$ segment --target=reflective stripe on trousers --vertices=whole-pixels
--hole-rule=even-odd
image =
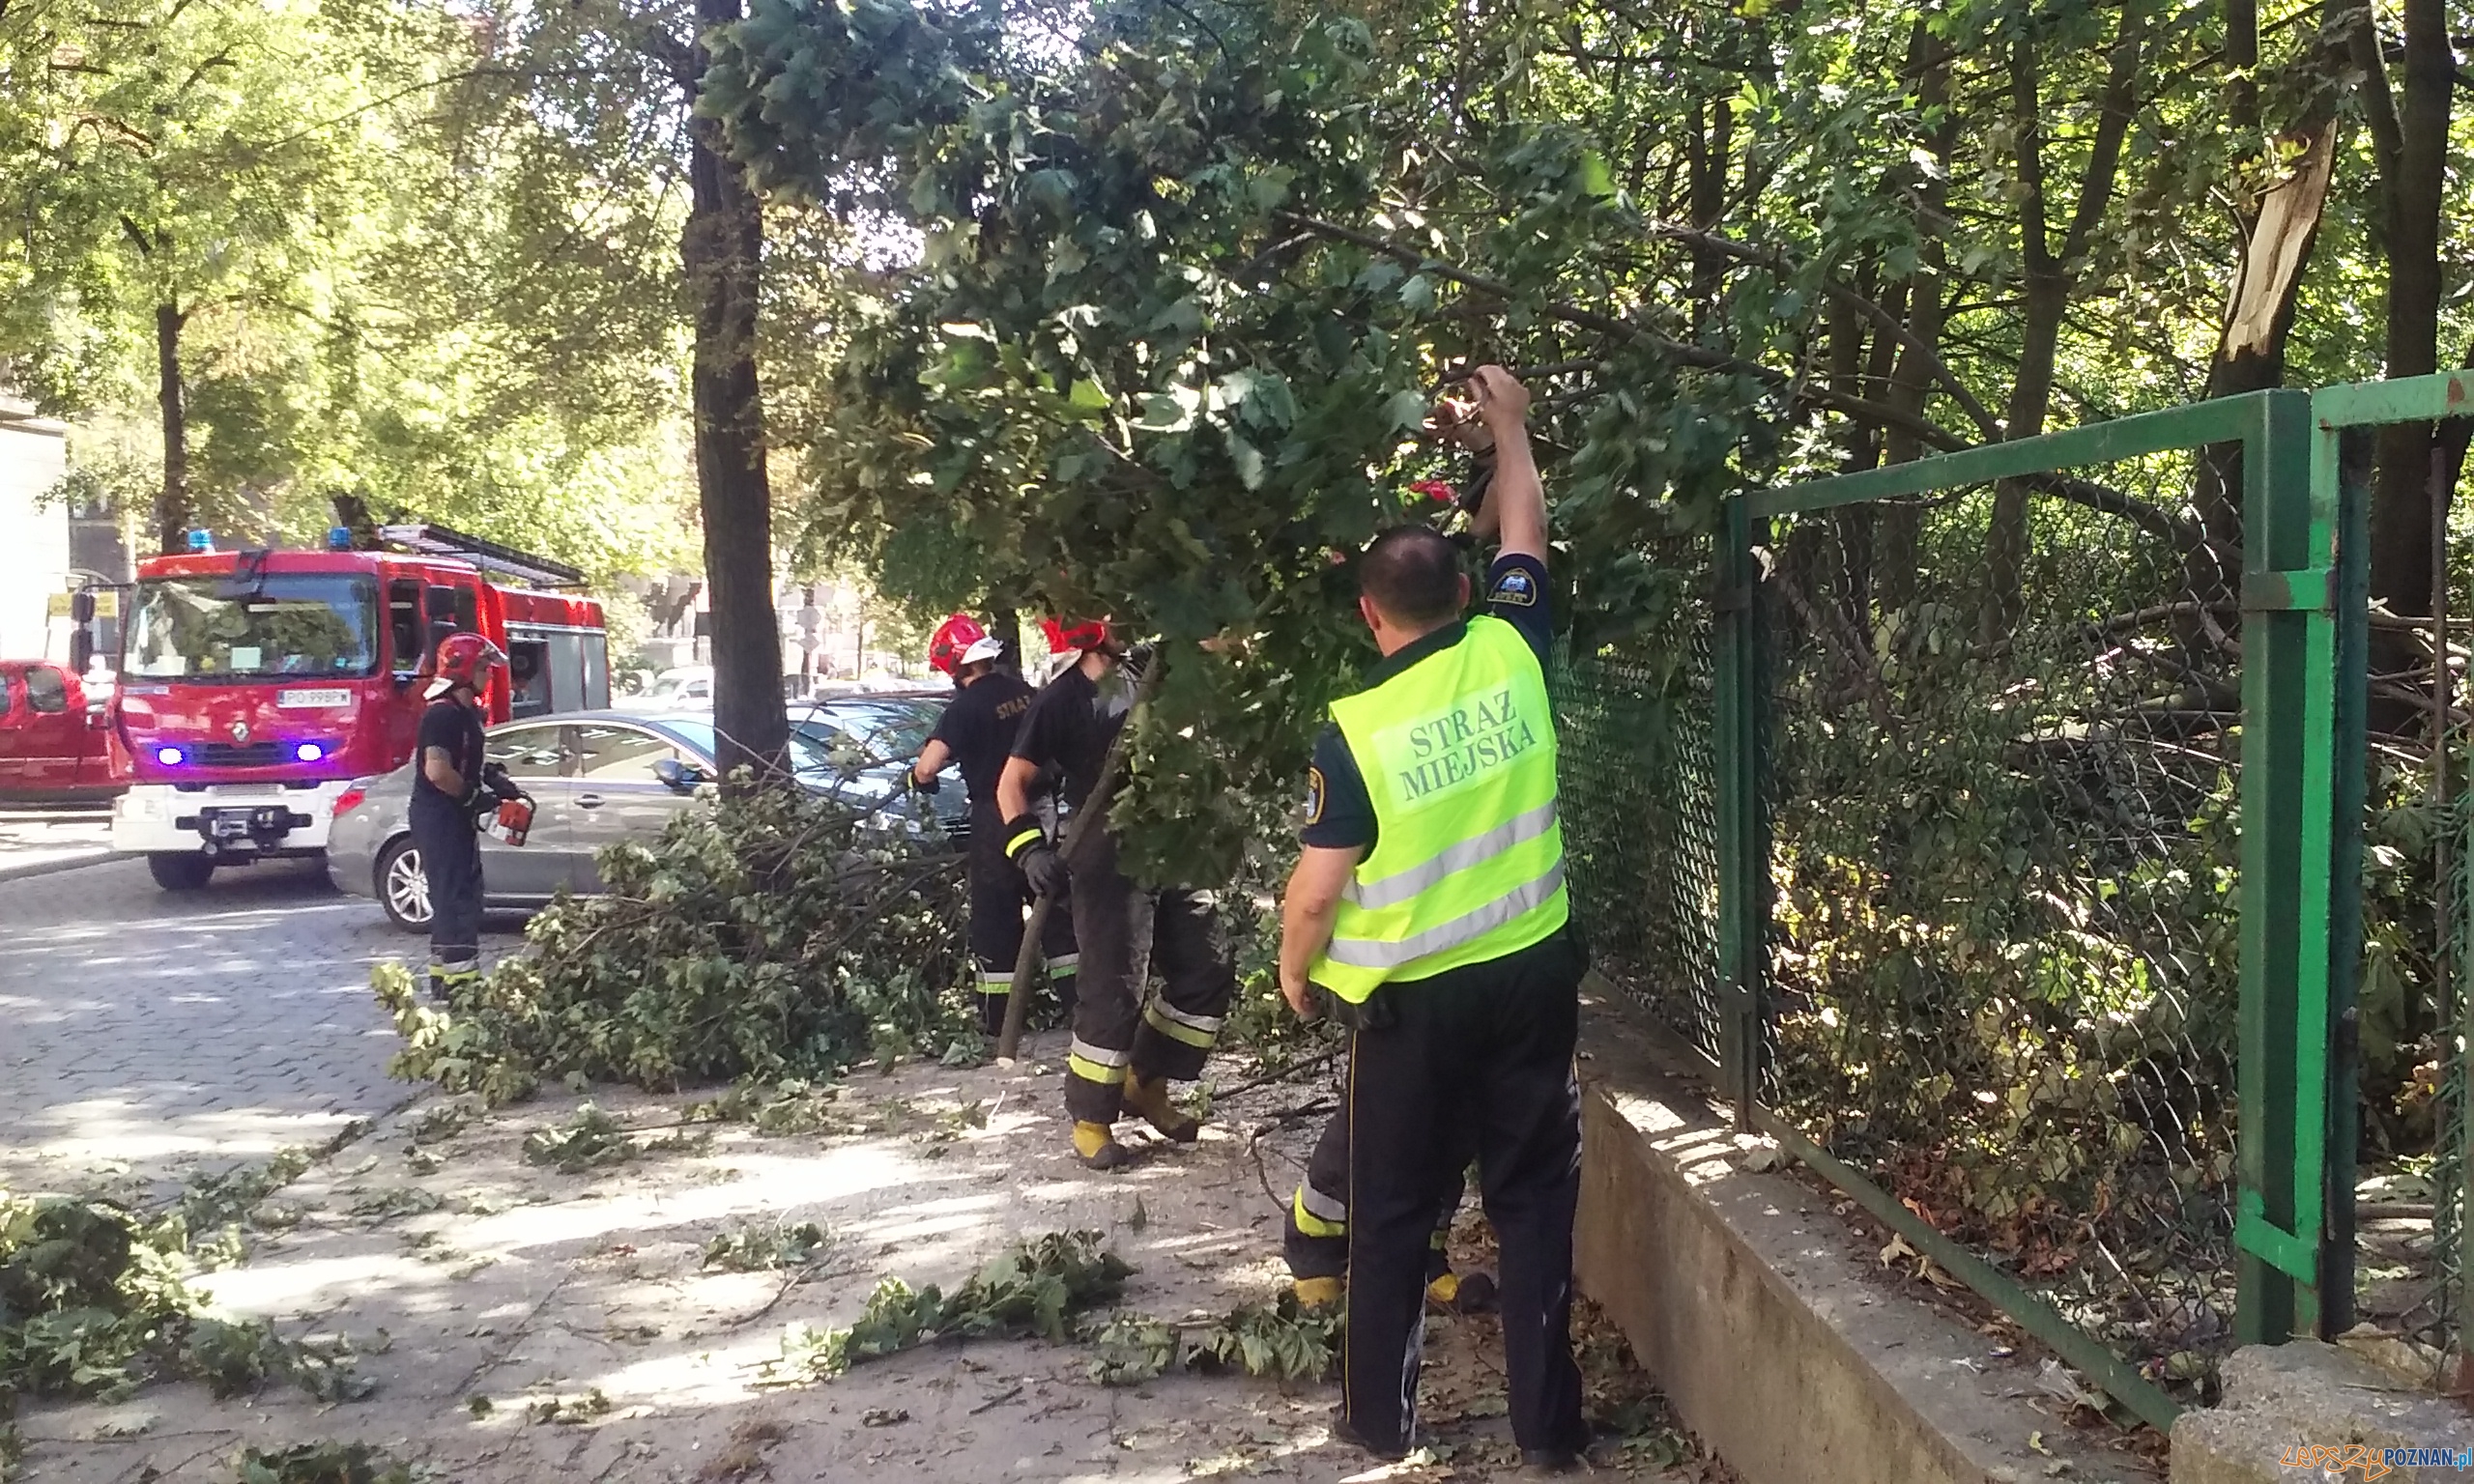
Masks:
[[[1072,1074],[1092,1082],[1112,1086],[1122,1084],[1131,1051],[1120,1051],[1095,1045],[1076,1036],[1069,1043],[1068,1068]]]
[[[1154,996],[1144,1007],[1144,1021],[1154,1029],[1177,1042],[1207,1051],[1213,1046],[1225,1017],[1189,1013],[1178,1010],[1162,999]]]

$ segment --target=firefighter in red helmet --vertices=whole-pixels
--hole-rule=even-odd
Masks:
[[[953,677],[957,689],[907,776],[920,791],[936,792],[939,773],[950,761],[962,772],[970,809],[968,942],[975,966],[982,1030],[994,1037],[1002,1027],[1021,941],[1030,891],[1019,868],[1005,856],[996,784],[1034,695],[1030,686],[1002,663],[1003,645],[973,618],[958,614],[941,625],[930,642],[930,665]],[[1050,910],[1042,935],[1046,971],[1060,1005],[1070,1017],[1076,996],[1077,960],[1070,911]]]
[[[484,787],[485,748],[483,696],[493,671],[504,672],[509,661],[498,646],[480,634],[457,633],[440,642],[425,696],[430,699],[419,725],[409,821],[431,904],[430,990],[442,1002],[478,979],[482,884],[475,814],[497,804]]]
[[[1198,1122],[1169,1102],[1168,1083],[1197,1077],[1235,992],[1235,976],[1213,893],[1189,887],[1140,888],[1121,872],[1114,831],[1099,827],[1095,839],[1078,844],[1070,899],[1081,967],[1065,1081],[1075,1153],[1089,1167],[1108,1170],[1128,1163],[1129,1153],[1115,1138],[1113,1126],[1122,1112],[1136,1114],[1170,1142],[1191,1142],[1198,1136]],[[1105,620],[1051,626],[1051,645],[1077,656],[1034,699],[997,785],[1006,849],[1036,892],[1052,897],[1067,888],[1067,870],[1047,824],[1031,808],[1042,774],[1056,774],[1068,811],[1083,808],[1098,781],[1111,744],[1126,723],[1143,656],[1129,656]],[[1146,1004],[1147,968],[1160,972],[1165,991]]]

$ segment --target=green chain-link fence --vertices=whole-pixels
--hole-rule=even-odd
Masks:
[[[1806,515],[1782,528],[1763,595],[1772,742],[1768,786],[1771,879],[1766,1099],[1776,1113],[1942,1232],[2014,1277],[2152,1381],[2199,1384],[2234,1336],[2234,1059],[2239,999],[2236,813],[2241,657],[2235,596],[2192,523],[2133,521],[2088,501],[2168,510],[2187,499],[2194,460],[2162,456],[2075,472],[2072,498],[1983,488]]]
[[[2462,1351],[2466,1332],[2463,1247],[2466,1232],[2468,1110],[2466,1055],[2467,974],[2474,965],[2474,872],[2467,870],[2467,851],[2474,848],[2474,800],[2436,797],[2431,756],[2418,767],[2375,766],[2370,826],[2374,863],[2366,879],[2368,904],[2365,1009],[2374,1026],[2366,1039],[2366,1086],[2374,1099],[2387,1091],[2392,1100],[2370,1111],[2375,1125],[2383,1112],[2395,1118],[2392,1140],[2404,1156],[2360,1213],[2365,1311],[2447,1353]],[[2421,1147],[2428,1117],[2429,1172],[2417,1179],[2415,1153]],[[2382,785],[2398,793],[2383,807]],[[2416,792],[2430,807],[2414,810]]]
[[[1710,623],[1702,604],[1679,605],[1630,641],[1562,662],[1555,684],[1569,884],[1595,959],[1650,1015],[1714,1063],[1722,1055],[1712,676]],[[1678,539],[1661,550],[1661,558],[1687,572],[1707,568],[1710,543]]]
[[[2360,1312],[2381,1327],[2461,1360],[2469,1335],[2463,1248],[2468,1227],[2468,1137],[2474,1130],[2474,1068],[2467,1056],[2474,954],[2474,798],[2467,788],[2469,734],[2466,619],[2474,580],[2474,523],[2450,508],[2468,427],[2443,424],[2429,487],[2434,556],[2429,590],[2369,605],[2364,706],[2368,738],[2359,1041],[2366,1174],[2359,1212]],[[2356,483],[2366,480],[2376,422],[2430,420],[2474,407],[2474,376],[2459,375],[2339,389],[2320,395],[2329,434],[2346,439],[2339,462]]]
[[[1628,644],[1568,659],[1558,681],[1574,885],[1600,966],[1710,1060],[1740,1112],[2148,1421],[2167,1424],[2232,1345],[2351,1323],[2356,979],[2362,945],[2363,691],[2362,499],[2337,472],[2341,427],[2419,414],[2391,388],[2253,394],[1734,499],[1710,553],[1710,592]]]

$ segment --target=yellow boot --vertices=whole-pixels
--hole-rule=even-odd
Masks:
[[[1071,1139],[1077,1156],[1085,1166],[1097,1170],[1113,1170],[1126,1164],[1131,1157],[1127,1150],[1114,1139],[1112,1128],[1107,1124],[1088,1122],[1076,1122]]]
[[[1194,1142],[1199,1135],[1199,1121],[1176,1108],[1169,1099],[1167,1078],[1148,1079],[1129,1073],[1122,1095],[1122,1103],[1126,1110],[1143,1118],[1153,1128],[1169,1141],[1182,1144]]]
[[[1317,1310],[1337,1307],[1344,1301],[1345,1294],[1343,1280],[1338,1277],[1296,1278],[1291,1287],[1301,1309]]]
[[[1466,1315],[1489,1312],[1496,1308],[1497,1291],[1494,1279],[1482,1271],[1464,1275],[1448,1271],[1429,1281],[1424,1294],[1428,1304],[1440,1311]]]

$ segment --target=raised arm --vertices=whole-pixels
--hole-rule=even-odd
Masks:
[[[1531,555],[1543,566],[1548,555],[1547,525],[1543,490],[1526,430],[1525,417],[1531,402],[1529,391],[1505,368],[1492,364],[1480,367],[1470,378],[1478,420],[1491,440],[1493,471],[1485,498],[1474,526],[1481,537],[1499,533],[1501,553]]]

